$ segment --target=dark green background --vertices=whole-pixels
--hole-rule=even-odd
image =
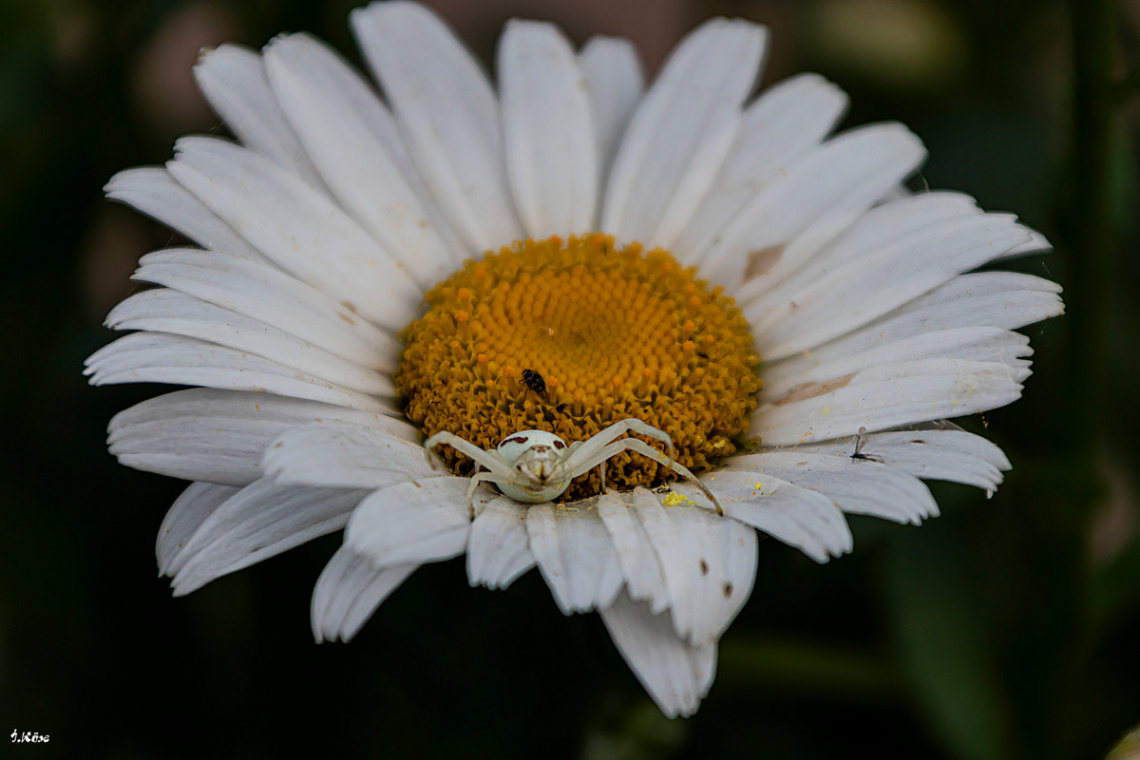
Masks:
[[[847,125],[897,118],[910,125],[931,149],[924,176],[931,187],[964,190],[992,210],[1012,211],[1055,241],[1058,250],[1014,265],[1065,284],[1069,315],[1029,329],[1038,360],[1023,401],[987,416],[987,434],[1004,447],[1015,467],[993,500],[964,487],[934,486],[945,515],[918,529],[855,518],[856,552],[822,567],[772,540],[761,545],[757,588],[722,642],[718,681],[694,720],[669,722],[660,717],[620,659],[596,616],[563,618],[533,571],[507,593],[469,589],[460,560],[421,569],[389,600],[352,645],[313,645],[307,617],[312,584],[340,539],[330,536],[175,600],[155,573],[153,536],[180,483],[118,466],[104,449],[104,426],[113,413],[161,390],[148,387],[87,388],[80,374],[82,359],[112,338],[100,319],[131,287],[126,279],[138,255],[169,243],[170,233],[101,199],[101,186],[119,168],[165,161],[178,134],[218,130],[217,121],[182,91],[196,46],[229,38],[256,46],[283,30],[315,32],[358,61],[347,31],[348,2],[5,0],[0,8],[0,668],[0,756],[126,758],[275,757],[294,750],[313,756],[912,758],[987,760],[1102,757],[1140,714],[1140,507],[1137,502],[1138,310],[1136,155],[1140,5],[1101,1],[863,0],[735,2],[451,2],[447,10],[477,53],[489,60],[499,27],[511,14],[554,18],[579,43],[596,30],[637,36],[652,67],[682,32],[710,14],[740,15],[770,24],[774,34],[767,83],[800,70],[819,70],[853,95]],[[51,735],[48,745],[9,745],[12,729]],[[1096,26],[1096,8],[1107,6],[1114,28]]]

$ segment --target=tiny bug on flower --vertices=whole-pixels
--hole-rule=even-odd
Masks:
[[[537,394],[544,394],[546,390],[546,384],[544,379],[540,373],[532,369],[524,369],[522,372],[522,379],[525,385]]]
[[[883,462],[880,457],[873,455],[863,454],[862,450],[865,445],[867,440],[866,427],[860,427],[856,439],[856,445],[854,453],[849,457],[853,460],[861,460],[866,461]]]

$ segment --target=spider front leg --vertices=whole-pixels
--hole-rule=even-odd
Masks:
[[[627,418],[612,424],[585,441],[572,443],[566,454],[567,467],[575,462],[593,458],[595,454],[613,442],[616,437],[630,431],[658,439],[666,444],[669,460],[664,463],[671,467],[675,453],[671,437],[666,433],[636,418]],[[606,460],[610,457],[604,457],[594,465],[599,467],[600,481],[600,492],[605,493]],[[575,474],[579,475],[591,468],[587,468]]]
[[[501,477],[510,477],[511,469],[495,450],[484,450],[460,437],[448,432],[440,432],[433,435],[424,441],[424,449],[429,462],[435,470],[435,461],[432,456],[434,449],[440,445],[449,445],[457,451],[469,457],[479,466]]]
[[[470,522],[475,520],[474,496],[478,485],[482,481],[492,482],[496,482],[494,473],[488,472],[476,472],[470,479],[469,485],[466,492],[466,502],[468,509]]]
[[[666,445],[670,461],[674,458],[674,447],[671,437],[663,431],[651,426],[636,418],[628,418],[612,424],[585,441],[578,444],[585,457],[599,450],[619,436],[630,431],[660,440]],[[574,454],[576,450],[572,448],[568,453],[568,457]]]
[[[675,461],[672,456],[666,456],[639,439],[627,438],[607,444],[598,443],[609,436],[613,428],[623,424],[623,432],[633,427],[638,432],[643,432],[640,427],[653,431],[653,433],[643,433],[659,439],[663,436],[668,440],[668,435],[637,420],[624,420],[594,436],[567,456],[566,465],[569,470],[569,477],[576,477],[599,465],[602,467],[602,486],[604,492],[604,463],[613,456],[627,450],[642,454],[668,467],[686,479],[694,483],[717,510],[718,515],[723,516],[723,511],[717,499],[705,485],[699,481],[693,473]],[[673,449],[670,438],[669,449],[672,455]],[[637,425],[624,425],[631,422]]]
[[[599,455],[608,451],[610,457],[624,450],[631,450],[651,458],[668,467],[698,487],[702,493],[714,506],[719,516],[723,516],[724,512],[714,494],[688,469],[671,458],[667,459],[659,452],[638,439],[624,439],[606,447]]]
[[[424,443],[425,454],[432,468],[437,468],[433,455],[434,448],[440,445],[450,445],[457,451],[471,458],[475,463],[475,471],[472,475],[466,494],[466,501],[470,519],[474,520],[474,494],[479,482],[487,481],[496,482],[511,479],[512,469],[496,450],[485,450],[449,432],[439,432],[427,439]],[[480,468],[485,468],[489,472],[480,472]]]

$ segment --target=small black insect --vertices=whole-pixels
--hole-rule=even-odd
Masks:
[[[546,390],[546,384],[544,379],[540,373],[532,369],[524,369],[522,372],[522,379],[525,385],[537,394],[544,394]]]
[[[861,460],[866,461],[883,462],[880,457],[873,455],[869,455],[861,453],[863,448],[867,441],[866,428],[861,426],[856,438],[856,444],[854,453],[849,457],[853,460]]]

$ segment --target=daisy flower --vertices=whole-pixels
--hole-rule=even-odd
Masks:
[[[923,479],[949,480],[993,491],[1010,465],[996,445],[941,420],[1000,407],[1016,399],[1029,372],[1029,341],[1012,330],[1062,312],[1058,286],[1033,276],[978,268],[1048,244],[1009,215],[983,213],[968,196],[944,192],[910,194],[903,183],[925,159],[921,141],[900,124],[883,123],[832,133],[846,106],[844,93],[817,75],[795,76],[753,97],[767,42],[763,26],[716,18],[687,35],[648,88],[629,42],[597,37],[577,50],[554,25],[510,21],[497,50],[497,89],[448,26],[420,4],[392,0],[353,12],[351,25],[380,91],[317,39],[301,34],[277,37],[259,53],[229,44],[204,54],[195,72],[203,93],[237,139],[185,137],[165,167],[127,169],[110,180],[107,195],[163,222],[195,244],[146,254],[133,278],[157,286],[132,295],[110,312],[108,326],[130,332],[89,357],[91,383],[155,382],[197,387],[161,395],[118,414],[109,425],[110,450],[125,465],[192,481],[167,514],[157,541],[157,561],[178,595],[321,535],[344,529],[344,541],[315,584],[311,624],[317,640],[348,640],[418,565],[465,555],[470,583],[500,590],[536,566],[564,614],[597,611],[626,662],[666,716],[692,715],[713,683],[718,639],[754,588],[759,536],[771,536],[822,563],[853,548],[847,512],[917,524],[939,512]]]

